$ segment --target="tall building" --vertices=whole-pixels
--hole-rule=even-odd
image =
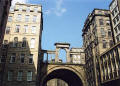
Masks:
[[[100,80],[100,76],[99,63],[98,61],[99,55],[108,49],[113,46],[114,43],[113,42],[111,26],[110,13],[110,11],[109,10],[101,9],[94,9],[92,13],[89,14],[85,22],[83,29],[83,35],[82,33],[83,38],[83,42],[85,50],[85,54],[86,68],[86,73],[88,84],[88,86],[99,86],[101,81]]]
[[[111,18],[113,29],[115,42],[116,43],[120,42],[120,0],[112,0],[111,4],[109,6],[111,14]]]
[[[43,22],[42,17],[42,9],[41,5],[26,4],[16,3],[15,7],[10,11],[6,28],[3,45],[4,45],[3,47],[2,58],[0,58],[0,64],[2,64],[3,68],[0,72],[0,76],[3,76],[3,85],[1,86],[36,86],[37,75],[38,67],[37,69],[38,63],[38,56],[39,52],[41,49],[41,39],[43,27],[42,22]]]
[[[4,34],[5,30],[8,17],[10,5],[11,5],[11,0],[0,0],[0,49],[1,49],[4,36]],[[1,52],[1,51],[0,50],[0,52]]]

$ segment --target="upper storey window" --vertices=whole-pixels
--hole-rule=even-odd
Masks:
[[[16,25],[16,27],[15,32],[18,33],[19,33],[20,27],[20,25]]]
[[[104,25],[103,19],[99,19],[99,23],[100,25]]]
[[[37,12],[38,10],[38,8],[36,6],[34,9],[34,12]]]
[[[19,11],[22,11],[23,6],[19,6]]]
[[[8,18],[8,22],[11,22],[12,20],[12,16],[9,16]]]
[[[34,15],[33,18],[33,22],[36,22],[37,18],[38,17]]]
[[[27,7],[26,10],[26,12],[30,12],[30,7]]]
[[[21,19],[22,15],[20,14],[18,14],[17,17],[16,21],[17,19],[17,21],[21,21]]]
[[[26,15],[25,18],[25,22],[28,22],[29,20],[29,15]]]

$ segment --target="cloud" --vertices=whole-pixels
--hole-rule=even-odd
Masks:
[[[27,0],[12,0],[12,6],[16,5],[14,4],[18,2],[21,3],[27,3],[29,1]]]
[[[55,2],[55,6],[52,8],[47,9],[49,10],[44,11],[44,14],[48,15],[53,14],[55,14],[57,16],[61,16],[68,10],[62,6],[63,4],[63,0],[55,0],[54,4]]]
[[[64,15],[62,14],[64,13],[68,10],[67,9],[62,7],[63,3],[63,0],[56,0],[56,3],[55,14],[58,16]]]
[[[50,10],[46,10],[44,13],[47,15],[51,14],[51,10],[49,9]]]

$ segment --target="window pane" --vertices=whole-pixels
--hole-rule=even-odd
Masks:
[[[10,27],[7,27],[6,30],[6,34],[9,34],[10,32]]]
[[[11,22],[12,20],[12,16],[9,16],[8,18],[8,22]]]
[[[37,16],[33,16],[33,22],[36,22]]]
[[[104,25],[103,20],[104,19],[99,19],[99,21],[100,25]]]
[[[26,47],[26,38],[25,37],[23,38],[22,47]]]
[[[12,81],[13,79],[13,71],[8,71],[8,81]]]
[[[27,81],[32,81],[32,73],[33,72],[29,71],[27,73]]]
[[[28,22],[29,20],[29,15],[26,15],[25,18],[25,22]]]
[[[19,71],[18,74],[17,79],[18,81],[22,81],[22,76],[23,72],[21,71]]]
[[[30,48],[35,48],[35,38],[33,38],[32,37],[31,42]]]
[[[20,14],[18,14],[17,19],[17,21],[21,21],[21,19],[22,15]]]
[[[36,33],[36,26],[32,26],[32,33]]]
[[[24,32],[27,33],[28,33],[28,25],[25,25],[24,28]]]
[[[18,33],[19,33],[20,27],[20,25],[16,25],[16,27],[15,32]]]
[[[21,63],[24,63],[25,54],[21,54]]]
[[[13,52],[10,59],[10,63],[14,63],[15,62],[16,54],[14,53]]]
[[[33,54],[30,54],[29,59],[29,63],[31,63],[32,65],[33,61]]]

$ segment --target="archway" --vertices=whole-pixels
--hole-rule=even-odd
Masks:
[[[51,72],[47,75],[46,74],[46,78],[45,76],[43,82],[42,80],[42,85],[40,86],[46,86],[46,84],[49,80],[57,78],[58,79],[60,79],[64,81],[69,85],[67,86],[83,86],[83,83],[79,76],[74,72],[70,70],[66,69],[59,69],[55,70]]]

